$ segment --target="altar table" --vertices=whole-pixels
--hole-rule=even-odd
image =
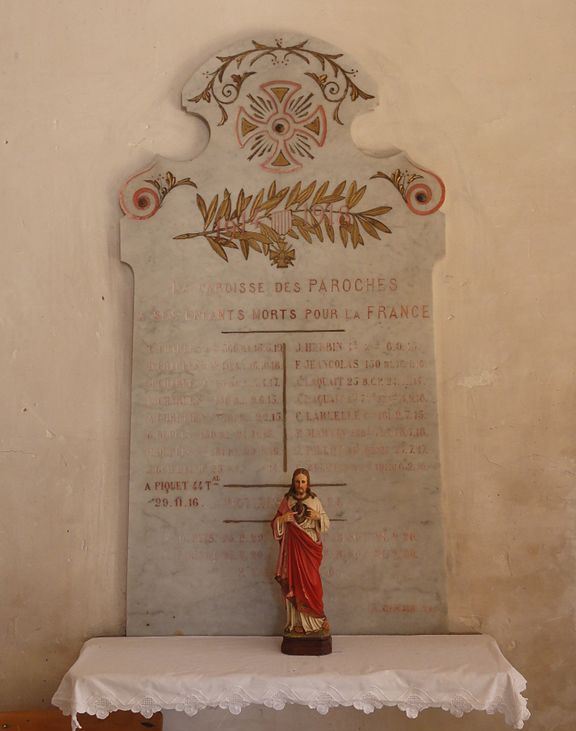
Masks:
[[[325,714],[332,708],[346,705],[368,714],[387,706],[396,706],[412,719],[427,708],[440,708],[458,716],[473,710],[503,714],[507,724],[519,730],[530,715],[523,692],[526,688],[526,680],[503,656],[494,639],[486,635],[363,636],[334,636],[332,655],[317,657],[288,656],[280,654],[280,639],[273,637],[213,637],[191,636],[94,638],[85,643],[76,662],[65,675],[52,700],[53,704],[72,717],[72,730],[80,728],[76,714],[87,713],[102,718],[117,710],[130,710],[149,718],[157,711],[179,711],[191,717],[206,708],[223,708],[237,715],[248,705],[259,704],[281,711],[287,704],[299,704]]]

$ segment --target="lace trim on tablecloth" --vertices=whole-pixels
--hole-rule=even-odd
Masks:
[[[183,712],[192,717],[205,708],[222,708],[237,716],[244,708],[256,704],[282,711],[288,703],[306,706],[324,715],[332,708],[342,706],[354,708],[368,714],[384,707],[398,707],[409,718],[416,718],[420,712],[428,708],[440,708],[459,718],[473,710],[483,711],[489,714],[502,713],[507,724],[517,729],[522,729],[525,721],[530,718],[526,699],[521,695],[526,686],[523,682],[521,687],[511,687],[508,694],[488,703],[483,703],[465,691],[452,697],[434,698],[424,691],[416,688],[408,690],[401,696],[395,699],[388,698],[376,687],[360,696],[346,698],[334,688],[313,694],[309,697],[300,697],[289,688],[275,690],[257,698],[251,697],[241,686],[218,698],[209,698],[199,691],[182,698],[162,699],[150,696],[134,698],[127,705],[102,696],[93,696],[84,704],[74,707],[64,700],[54,699],[53,703],[66,715],[72,715],[72,731],[81,728],[76,716],[81,712],[103,719],[116,710],[136,712],[147,718],[160,711],[171,710]]]

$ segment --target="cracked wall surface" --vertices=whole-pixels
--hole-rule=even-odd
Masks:
[[[355,142],[363,149],[399,147],[444,178],[447,250],[434,275],[437,361],[450,622],[453,632],[488,632],[527,679],[533,731],[571,731],[576,725],[574,538],[576,452],[574,282],[576,255],[571,187],[576,168],[576,90],[573,35],[576,7],[571,1],[396,0],[269,2],[217,0],[206,5],[175,0],[166,6],[146,1],[83,3],[0,2],[1,111],[0,152],[3,173],[2,220],[2,364],[0,555],[3,595],[0,604],[0,707],[9,711],[45,705],[86,638],[124,633],[132,290],[131,272],[120,263],[117,192],[127,175],[148,163],[154,153],[187,160],[206,144],[207,128],[179,109],[180,89],[193,70],[219,49],[253,33],[287,28],[324,38],[355,56],[380,85],[380,108],[354,123]],[[246,722],[259,729],[307,722],[319,729],[377,728],[487,731],[503,727],[502,719],[474,713],[461,720],[430,710],[413,722],[392,709],[366,717],[345,709],[321,718],[298,709],[276,712],[247,710]],[[217,712],[195,721],[195,728],[242,728],[239,720]]]

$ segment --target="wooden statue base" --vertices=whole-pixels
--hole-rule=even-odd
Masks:
[[[328,636],[313,636],[309,637],[303,636],[299,637],[289,636],[284,636],[281,647],[281,652],[288,655],[311,656],[318,656],[332,654],[332,639],[329,634]]]

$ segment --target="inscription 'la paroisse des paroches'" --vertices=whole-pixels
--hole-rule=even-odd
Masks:
[[[439,177],[413,164],[402,152],[379,158],[359,152],[350,138],[351,118],[376,104],[372,81],[341,53],[319,40],[293,36],[251,39],[216,56],[194,75],[183,91],[184,107],[209,121],[212,134],[207,150],[190,163],[160,159],[128,180],[122,191],[122,259],[133,268],[135,289],[130,496],[128,634],[273,634],[281,624],[281,611],[272,582],[275,555],[269,522],[297,466],[307,466],[331,521],[323,570],[326,610],[335,634],[443,631],[446,623],[436,402],[431,273],[445,246],[441,207],[445,189]]]

